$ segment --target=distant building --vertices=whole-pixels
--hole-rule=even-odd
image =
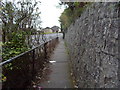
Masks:
[[[53,32],[51,28],[47,27],[42,30],[44,33],[52,33]]]
[[[53,32],[61,32],[60,28],[58,26],[54,26],[51,28]]]

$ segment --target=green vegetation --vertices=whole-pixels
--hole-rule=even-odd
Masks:
[[[2,34],[2,44],[0,41],[0,46],[2,46],[2,61],[8,60],[9,59],[26,51],[30,49],[31,47],[31,42],[30,44],[31,38],[30,36],[35,34],[37,33],[39,34],[36,29],[36,28],[40,27],[39,28],[41,27],[39,26],[41,22],[40,19],[40,14],[38,6],[39,2],[36,2],[36,0],[18,0],[18,2],[17,3],[5,0],[1,1],[0,2],[0,34]],[[12,70],[13,69],[12,62],[5,65],[4,64],[4,68],[8,70]],[[0,73],[0,78],[3,78],[0,81],[1,82],[5,82],[7,80],[7,76]],[[18,63],[20,63],[16,61],[16,65]]]
[[[52,34],[57,32],[44,32],[44,34]]]
[[[68,27],[73,23],[74,23],[77,18],[81,16],[82,12],[86,9],[86,6],[90,3],[82,2],[67,2],[65,3],[61,3],[61,5],[66,5],[66,9],[64,11],[61,15],[60,18],[61,26],[62,30],[67,30]]]
[[[3,48],[3,52],[2,57],[3,55],[3,60],[6,60],[19,54],[28,50],[29,49],[25,43],[25,39],[24,35],[25,37],[24,32],[20,31],[15,33],[13,31],[12,35],[12,39],[9,41],[4,43]]]
[[[0,23],[2,27],[2,31],[1,30],[0,32],[2,32],[2,54],[3,61],[15,56],[30,49],[31,48],[29,44],[30,43],[29,40],[30,35],[35,34],[37,30],[36,31],[36,27],[41,27],[39,26],[41,22],[39,19],[40,17],[40,12],[37,10],[39,9],[37,5],[40,3],[33,0],[19,0],[17,3],[17,4],[13,2],[8,1],[4,2],[5,1],[0,1],[1,11],[0,9],[1,16],[0,21],[3,23]],[[28,39],[28,43],[26,43],[26,39]]]

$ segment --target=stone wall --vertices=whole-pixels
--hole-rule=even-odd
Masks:
[[[118,13],[119,12],[117,4],[119,3],[93,3],[84,11],[80,18],[75,21],[75,23],[70,26],[67,31],[65,39],[69,53],[71,63],[73,72],[73,74],[75,77],[76,82],[78,87],[82,88],[86,88],[90,87],[97,88],[101,87],[102,88],[111,88],[118,87],[119,84],[118,79],[118,34],[119,25],[118,23],[120,20],[118,17],[119,16]]]

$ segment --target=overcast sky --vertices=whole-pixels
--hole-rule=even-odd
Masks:
[[[43,28],[47,27],[51,27],[55,25],[58,26],[60,26],[59,20],[58,22],[60,16],[64,9],[64,7],[63,5],[60,9],[60,6],[59,8],[56,6],[59,6],[60,0],[37,0],[35,1],[40,1],[41,2],[41,6],[40,4],[39,7],[41,12],[41,16],[40,14],[41,18],[41,22],[42,20],[41,27]],[[7,0],[8,2],[9,1],[16,2],[20,0]],[[7,1],[3,0],[1,1]]]
[[[41,21],[42,21],[41,25],[43,28],[47,27],[51,27],[55,25],[58,26],[60,26],[59,20],[58,22],[60,16],[64,9],[64,7],[59,8],[56,6],[60,6],[59,5],[60,0],[39,0],[37,1],[41,1],[41,5],[39,6],[41,11]]]

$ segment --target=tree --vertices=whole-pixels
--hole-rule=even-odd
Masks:
[[[66,5],[66,8],[63,12],[60,17],[60,20],[58,20],[62,23],[61,24],[63,31],[67,30],[68,27],[73,23],[74,23],[77,18],[81,16],[82,13],[86,7],[86,5],[89,3],[83,2],[61,2],[60,5]]]
[[[3,44],[3,59],[5,60],[9,58],[19,54],[29,49],[30,48],[29,44],[30,38],[28,38],[28,45],[26,42],[26,36],[30,37],[29,36],[35,31],[36,31],[36,28],[39,27],[39,26],[41,22],[39,18],[40,18],[40,12],[37,10],[39,9],[37,5],[40,3],[35,1],[21,0],[23,1],[18,1],[16,5],[14,2],[5,1],[7,2],[0,2],[1,7],[2,6],[0,11],[1,15],[0,18],[2,22],[3,42],[4,46]]]

